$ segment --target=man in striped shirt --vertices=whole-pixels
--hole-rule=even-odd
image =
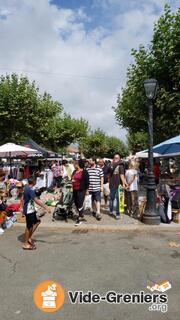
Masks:
[[[89,193],[91,194],[92,198],[92,203],[93,213],[97,220],[101,220],[102,216],[100,212],[101,194],[102,191],[103,193],[104,175],[102,169],[97,166],[95,157],[94,157],[90,159],[90,168],[87,169],[89,176]]]

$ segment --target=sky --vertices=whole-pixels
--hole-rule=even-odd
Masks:
[[[41,92],[46,91],[56,99],[61,102],[66,112],[77,118],[82,117],[88,120],[92,129],[99,128],[103,129],[107,134],[116,136],[125,141],[126,137],[126,130],[117,126],[112,106],[116,105],[117,96],[126,82],[126,74],[129,64],[133,62],[131,55],[131,48],[138,48],[140,44],[147,46],[151,39],[154,23],[162,13],[165,2],[168,2],[175,11],[178,7],[179,1],[174,0],[52,0],[0,0],[0,75],[14,72],[28,76],[30,80],[35,80]]]

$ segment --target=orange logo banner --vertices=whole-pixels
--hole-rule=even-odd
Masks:
[[[58,283],[52,280],[47,280],[42,282],[37,285],[34,291],[34,302],[37,307],[38,308],[42,311],[48,313],[52,313],[57,311],[61,308],[64,303],[65,295],[63,287]]]

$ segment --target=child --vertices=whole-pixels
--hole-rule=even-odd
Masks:
[[[33,250],[37,249],[32,239],[32,236],[35,231],[39,225],[41,221],[41,220],[37,218],[36,213],[35,203],[43,208],[50,213],[51,213],[50,209],[45,205],[44,205],[42,201],[37,197],[36,192],[33,188],[36,182],[34,178],[29,178],[28,180],[28,184],[24,188],[22,204],[23,206],[23,212],[26,218],[26,219],[25,240],[23,245],[23,249],[26,250]]]

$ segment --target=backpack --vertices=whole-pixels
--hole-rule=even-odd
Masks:
[[[123,162],[119,162],[115,165],[111,165],[110,168],[110,174],[111,176],[115,174],[120,174],[120,166],[121,164],[124,168],[124,163]]]

